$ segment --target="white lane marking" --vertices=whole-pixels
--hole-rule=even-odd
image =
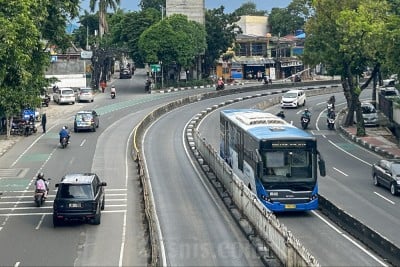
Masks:
[[[4,214],[0,214],[0,217],[6,217],[23,216],[34,216],[47,215],[51,215],[54,213],[50,212],[43,212],[39,213],[14,213]],[[121,209],[123,210],[108,210],[102,211],[102,215],[104,213],[124,213],[128,211],[125,209]],[[108,204],[107,206],[109,206]]]
[[[28,210],[36,208],[34,207],[17,207],[13,206],[15,207],[1,208],[0,207],[0,211],[10,210],[14,211],[15,210]],[[125,207],[128,205],[126,204],[107,204],[107,207]],[[50,206],[43,206],[39,208],[42,209],[51,209],[54,207]],[[39,214],[41,213],[37,213],[35,214]]]
[[[37,230],[41,228],[40,227],[44,219],[45,215],[42,215],[41,219],[40,219],[38,224],[35,229]]]
[[[352,157],[371,167],[373,165],[355,156],[341,148],[330,140],[328,140],[329,142],[330,143],[338,149]]]
[[[30,149],[31,148],[38,142],[42,135],[40,136],[33,141],[31,145],[26,148],[21,154],[11,165],[11,167],[14,167],[17,163]]]
[[[14,267],[18,267],[20,264],[20,262],[16,262],[14,265]]]
[[[119,262],[118,266],[121,267],[123,266],[124,250],[126,238],[126,232],[127,218],[127,214],[128,213],[124,212],[123,225],[123,229],[122,236],[121,245],[120,249]]]
[[[113,199],[107,198],[107,203],[112,202],[122,201],[126,202],[127,200],[127,198],[115,199]],[[0,205],[7,205],[16,203],[16,201],[9,201],[5,202],[0,202]],[[33,202],[31,201],[20,201],[17,203],[22,204],[30,204]],[[50,203],[53,203],[53,201],[48,199],[47,198],[46,203],[52,204]]]
[[[394,205],[397,204],[395,202],[389,199],[375,191],[374,190],[374,194],[375,194],[385,200]]]
[[[127,217],[127,215],[126,211],[124,214],[122,230],[121,244],[120,248],[119,263],[119,267],[122,267],[123,265],[124,251],[126,240]],[[129,174],[128,161],[130,158],[130,152],[129,154],[130,148],[130,141],[134,132],[134,129],[129,135],[127,141],[126,140],[125,151],[125,187],[126,189],[128,185]]]
[[[310,211],[324,222],[331,228],[339,234],[346,239],[351,243],[357,247],[366,254],[381,265],[384,266],[390,266],[378,258],[363,247],[349,236],[340,230],[321,216],[315,211]]]
[[[334,167],[333,168],[334,170],[342,174],[347,177],[348,175],[342,171]]]
[[[160,250],[161,266],[167,266],[166,254],[165,247],[165,242],[158,217],[157,208],[155,204],[154,195],[151,182],[149,180],[148,184],[149,192],[148,197],[150,198],[149,202],[153,205],[149,208],[154,210],[154,220],[156,225],[158,236]],[[144,148],[144,138],[142,138],[141,143],[143,150],[142,152],[144,156],[143,159],[145,171],[149,176],[149,172],[146,161],[146,154]],[[147,133],[151,127],[155,124],[157,120],[147,127],[143,136],[146,136]]]
[[[86,139],[83,139],[80,145],[81,148],[86,142]]]
[[[29,196],[23,195],[19,196],[10,196],[4,195],[6,196],[2,196],[1,199],[5,199],[20,198],[33,198],[33,196]],[[107,197],[114,196],[125,196],[128,194],[124,193],[108,193],[109,190],[110,192],[110,189],[106,190],[107,194],[106,195]],[[27,193],[32,193],[32,190],[24,190],[22,191],[5,191],[3,192],[16,193],[20,193],[24,194]],[[48,197],[53,197],[53,195],[48,195]],[[56,190],[52,190],[55,192],[56,192]]]

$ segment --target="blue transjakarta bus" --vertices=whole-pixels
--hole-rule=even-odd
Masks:
[[[307,132],[300,129],[273,114],[254,109],[232,109],[220,111],[220,155],[232,168],[234,172],[258,197],[263,204],[270,210],[274,212],[293,211],[306,211],[318,208],[318,201],[317,164],[318,162],[320,175],[325,177],[325,163],[318,151],[316,138]]]

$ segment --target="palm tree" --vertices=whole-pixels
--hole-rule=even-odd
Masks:
[[[99,12],[99,34],[100,38],[102,37],[104,33],[108,32],[108,26],[106,18],[107,12],[107,8],[109,7],[116,11],[118,5],[119,7],[120,3],[120,0],[90,0],[89,7],[92,13],[93,12],[94,12],[96,5],[97,1],[98,2]]]

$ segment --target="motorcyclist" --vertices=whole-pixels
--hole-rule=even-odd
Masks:
[[[219,89],[223,89],[224,87],[224,82],[221,76],[218,80],[217,85],[217,86]]]
[[[67,126],[63,126],[59,133],[60,139],[60,143],[61,143],[63,138],[67,138],[67,143],[69,143],[70,134],[68,130],[68,127]]]
[[[152,83],[149,77],[146,81],[145,86],[145,91],[148,92],[150,91],[151,87],[151,83]]]
[[[305,108],[304,112],[302,114],[301,119],[306,118],[310,119],[311,115],[311,112],[307,109],[309,108]]]
[[[44,197],[46,200],[48,192],[49,191],[48,184],[46,181],[42,172],[41,172],[39,173],[38,174],[36,178],[35,184],[35,188],[36,186],[35,192],[42,192],[44,193]]]
[[[329,105],[330,103],[333,110],[335,107],[335,96],[333,95],[329,98],[328,103]]]
[[[284,111],[281,111],[275,115],[279,117],[281,117],[279,118],[285,119],[285,116]]]
[[[330,109],[328,109],[328,114],[327,115],[328,119],[335,119],[336,115],[334,109],[332,108]]]

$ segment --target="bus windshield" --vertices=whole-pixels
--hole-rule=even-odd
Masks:
[[[278,183],[307,182],[315,182],[316,177],[313,173],[313,157],[311,151],[305,150],[270,150],[262,153],[263,167],[263,176],[261,179],[263,184],[266,189],[270,187],[271,183],[275,184]]]

